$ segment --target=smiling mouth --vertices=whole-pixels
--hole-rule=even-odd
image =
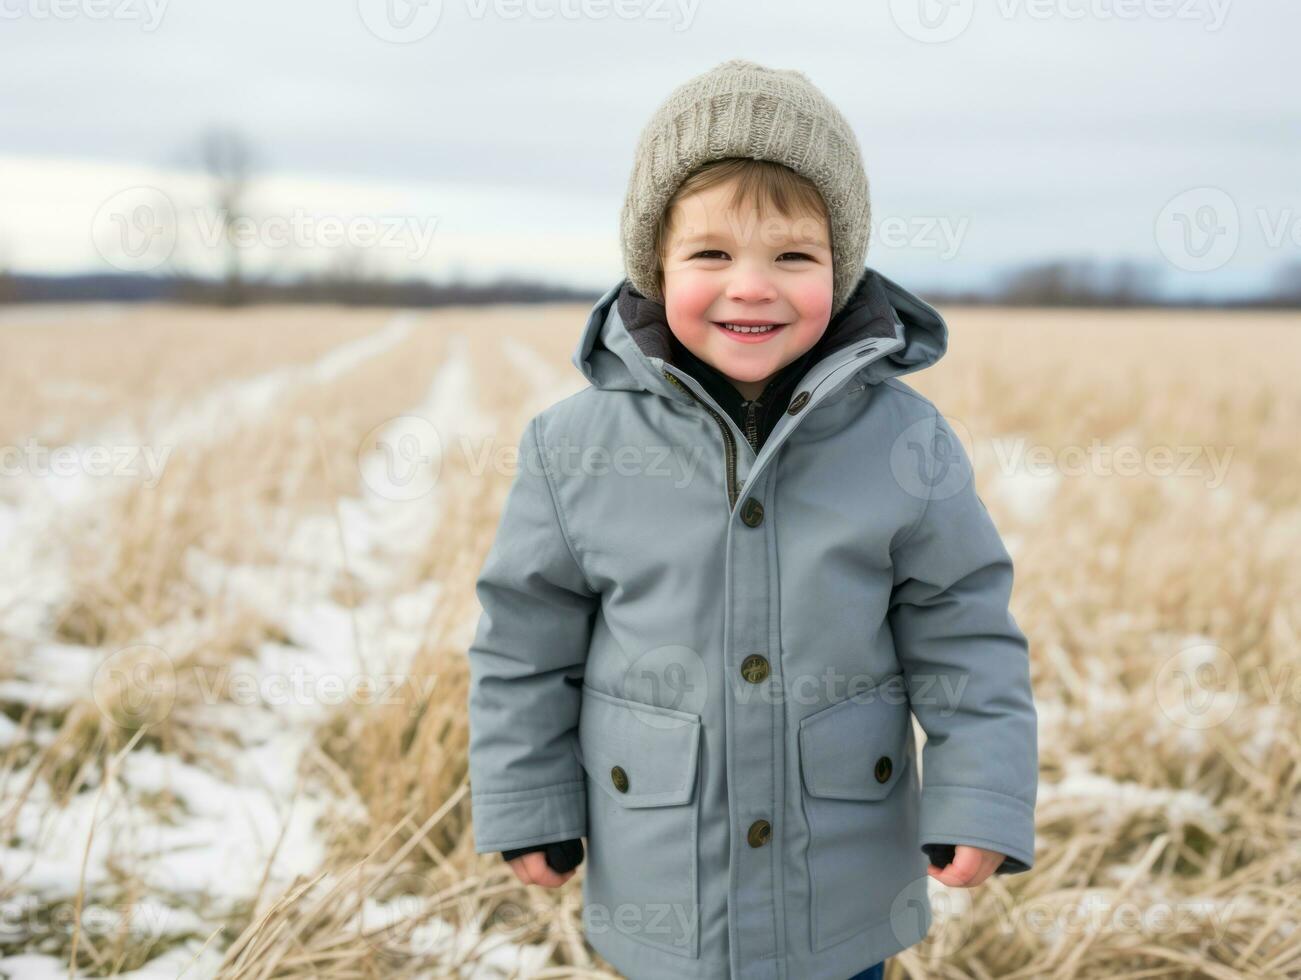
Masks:
[[[741,324],[727,323],[714,321],[714,325],[729,332],[746,336],[768,334],[786,325],[781,323],[755,324]]]

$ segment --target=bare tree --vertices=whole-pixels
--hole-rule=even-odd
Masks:
[[[225,248],[223,300],[228,306],[244,302],[246,294],[240,247],[235,239],[234,224],[246,215],[245,205],[252,176],[254,155],[247,139],[234,128],[213,126],[205,130],[200,137],[200,156],[203,167],[212,182],[212,199]]]
[[[1292,308],[1301,306],[1301,262],[1294,261],[1283,264],[1277,268],[1273,277],[1272,288],[1268,296],[1267,302],[1274,305]]]
[[[1084,306],[1126,306],[1153,302],[1160,271],[1154,267],[1122,259],[1106,264],[1095,260],[1062,258],[1020,267],[1001,277],[1001,283],[994,296],[1005,302],[1020,305]]]
[[[18,288],[16,278],[10,274],[8,258],[8,248],[0,241],[0,304],[16,302],[18,298]]]

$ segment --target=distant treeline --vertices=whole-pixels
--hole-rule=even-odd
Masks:
[[[392,280],[320,278],[289,281],[210,279],[125,274],[56,276],[8,275],[0,272],[0,303],[79,302],[169,302],[211,305],[314,303],[365,306],[425,307],[517,303],[594,302],[601,294],[594,290],[516,278],[501,278],[493,281],[438,283],[426,280]],[[1280,270],[1273,288],[1252,296],[1221,298],[1170,295],[1157,290],[1161,270],[1126,262],[1100,263],[1084,260],[1060,260],[1014,269],[983,288],[958,290],[941,287],[913,287],[928,302],[1018,306],[1117,307],[1301,308],[1301,264]]]
[[[504,303],[528,303],[595,300],[600,294],[566,286],[519,279],[502,279],[486,283],[453,282],[445,285],[422,280],[358,282],[304,279],[290,282],[243,281],[233,285],[225,280],[117,274],[61,276],[0,275],[0,302],[171,302],[204,305],[234,305],[280,303],[315,303],[366,306],[396,306],[423,307]]]
[[[1272,286],[1254,295],[1230,297],[1179,295],[1159,290],[1162,268],[1125,261],[1107,263],[1088,260],[1055,260],[1014,269],[998,277],[990,286],[978,289],[958,290],[942,287],[917,289],[917,293],[933,303],[963,303],[1014,306],[1089,307],[1145,307],[1278,308],[1291,309],[1301,307],[1301,264],[1286,266],[1276,272]]]

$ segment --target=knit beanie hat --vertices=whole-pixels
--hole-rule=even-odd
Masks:
[[[620,235],[626,273],[633,286],[648,299],[664,302],[657,281],[656,228],[666,204],[684,180],[704,163],[735,157],[775,161],[806,177],[817,187],[827,207],[833,257],[833,316],[844,307],[863,272],[870,230],[869,187],[856,138],[846,119],[801,71],[769,68],[743,59],[730,59],[680,85],[657,109],[640,136],[620,220]]]

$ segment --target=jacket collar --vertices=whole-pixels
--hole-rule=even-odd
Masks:
[[[730,377],[688,350],[670,330],[663,304],[647,298],[625,280],[616,297],[616,308],[627,329],[642,345],[643,351],[653,350],[663,359],[697,380],[707,393],[742,429],[748,403]],[[797,384],[811,365],[846,342],[843,315],[836,318],[813,347],[777,371],[767,382],[762,392],[755,400],[758,404],[757,418],[758,440],[761,444],[771,430],[775,412],[784,411]]]
[[[869,384],[924,368],[940,360],[947,348],[947,325],[930,305],[868,266],[843,309],[836,314],[819,342],[785,371],[782,383],[795,379],[792,388],[809,389],[836,375],[836,388],[851,377],[860,377]],[[594,305],[571,360],[593,386],[606,389],[646,390],[677,399],[690,397],[677,391],[664,375],[665,368],[688,374],[675,358],[675,343],[661,305],[645,298],[625,278],[608,290]],[[709,387],[729,396],[714,377],[708,379]],[[840,370],[855,361],[858,369]],[[691,374],[704,388],[707,380]],[[863,343],[873,338],[881,338],[878,344]]]

